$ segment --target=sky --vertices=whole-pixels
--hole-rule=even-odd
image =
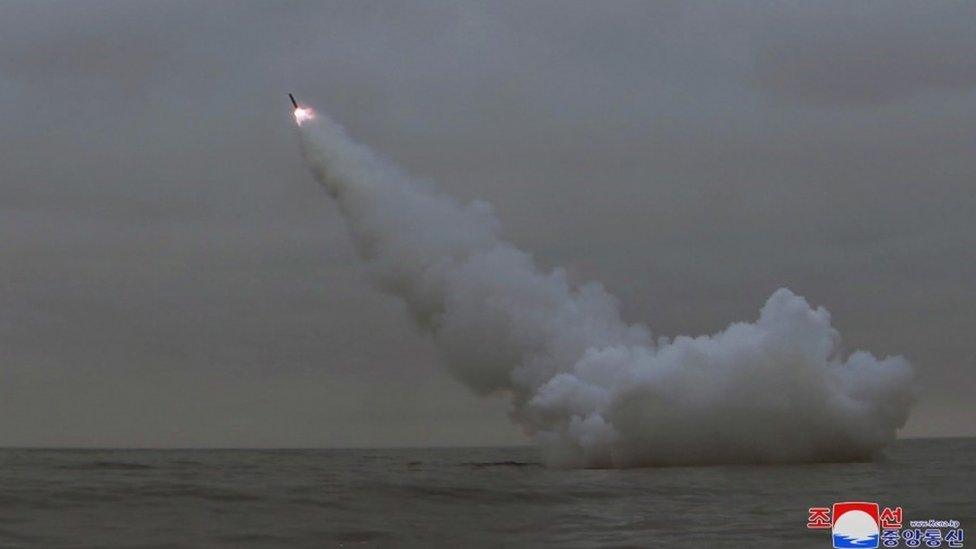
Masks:
[[[901,436],[976,436],[976,215],[976,19],[967,3],[870,2],[539,2],[3,2],[0,10],[0,446],[249,447],[331,447],[523,444],[529,441],[509,420],[505,397],[476,397],[448,374],[434,345],[409,320],[402,304],[372,288],[337,211],[303,166],[286,92],[336,118],[357,139],[461,200],[484,199],[494,204],[504,235],[546,266],[564,266],[575,281],[599,280],[622,301],[624,316],[666,336],[713,333],[734,321],[755,319],[767,296],[783,285],[830,311],[848,349],[906,356],[916,368],[919,401]]]

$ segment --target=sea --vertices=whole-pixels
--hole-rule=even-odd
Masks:
[[[976,438],[900,440],[888,448],[881,459],[866,463],[754,466],[671,467],[618,470],[571,470],[546,468],[532,447],[484,448],[277,450],[148,450],[0,449],[0,548],[120,547],[131,548],[196,547],[680,547],[831,547],[830,530],[807,529],[808,509],[845,501],[867,501],[902,509],[906,529],[910,520],[956,520],[976,548]]]

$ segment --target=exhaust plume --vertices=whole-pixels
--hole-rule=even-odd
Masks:
[[[867,460],[892,439],[906,420],[913,398],[911,365],[901,356],[878,358],[862,350],[846,355],[826,309],[811,307],[805,299],[781,288],[766,301],[755,322],[736,322],[715,335],[653,339],[647,326],[622,321],[617,300],[598,283],[572,285],[562,269],[541,270],[530,255],[498,237],[498,222],[486,202],[462,204],[405,173],[347,137],[343,128],[322,114],[299,124],[303,151],[313,174],[339,205],[360,254],[378,286],[402,299],[417,322],[429,333],[446,358],[452,373],[477,394],[504,393],[512,399],[511,417],[542,447],[548,465],[575,467],[625,467],[651,465]]]

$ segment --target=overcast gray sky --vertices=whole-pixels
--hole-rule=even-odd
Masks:
[[[0,445],[169,446],[332,446],[525,443],[508,421],[506,400],[474,398],[446,373],[432,345],[410,324],[400,303],[370,287],[333,205],[304,171],[285,92],[332,114],[358,139],[461,199],[483,198],[495,204],[507,236],[547,266],[562,265],[578,280],[598,279],[623,300],[625,316],[663,335],[711,333],[736,320],[753,320],[769,293],[784,285],[829,309],[849,348],[907,356],[916,366],[921,397],[903,436],[976,435],[976,32],[974,5],[961,2],[672,3],[666,2],[85,2],[2,2],[0,13]]]

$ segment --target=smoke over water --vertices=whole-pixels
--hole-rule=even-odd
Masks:
[[[498,237],[498,222],[487,202],[463,204],[410,176],[347,137],[343,129],[326,116],[301,121],[302,148],[314,176],[337,202],[361,255],[379,287],[402,299],[417,322],[426,329],[444,354],[454,375],[478,394],[508,394],[512,402],[511,416],[542,448],[549,465],[577,467],[624,467],[648,465],[866,460],[895,437],[895,430],[905,423],[913,398],[911,365],[901,356],[878,358],[862,350],[847,355],[825,309],[815,308],[787,289],[779,289],[764,303],[755,322],[738,322],[711,336],[654,338],[646,326],[622,321],[617,300],[598,283],[572,285],[562,270],[542,271],[529,255]]]

